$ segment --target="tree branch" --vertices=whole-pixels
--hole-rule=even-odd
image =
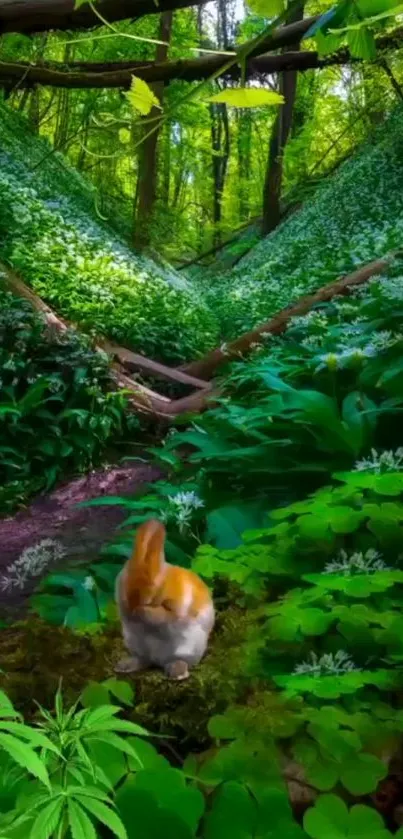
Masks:
[[[87,2],[75,11],[75,0],[0,0],[0,34],[7,32],[17,32],[27,34],[55,29],[60,30],[86,29],[100,26],[100,21]],[[98,0],[97,7],[104,18],[110,22],[114,22],[126,19],[132,19],[151,14],[159,14],[165,11],[198,5],[206,0],[161,0],[157,3],[153,0]]]
[[[74,72],[57,69],[53,66],[21,63],[0,62],[0,85],[12,82],[18,83],[21,88],[37,84],[48,86],[71,88],[130,88],[132,73],[150,83],[159,81],[168,82],[174,79],[179,79],[190,82],[207,78],[223,63],[222,57],[213,55],[201,58],[172,61],[160,63],[148,63],[132,62],[130,69],[125,69],[90,72]],[[311,69],[319,69],[329,66],[356,62],[360,60],[352,57],[347,49],[343,49],[332,55],[321,58],[316,51],[288,52],[278,55],[263,55],[247,60],[246,73],[248,77],[260,75],[272,74],[287,70],[305,71]],[[401,27],[386,35],[377,39],[376,43],[379,50],[400,47],[403,37],[403,28]],[[239,78],[241,73],[240,67],[235,65],[224,74],[233,79]]]

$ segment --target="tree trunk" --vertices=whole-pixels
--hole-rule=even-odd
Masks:
[[[149,245],[151,236],[151,226],[157,194],[157,152],[158,142],[161,131],[161,124],[140,145],[138,181],[137,185],[133,241],[135,248],[142,250]],[[167,11],[160,16],[159,39],[169,43],[171,35],[173,15],[173,11]],[[158,44],[156,50],[156,62],[162,62],[166,60],[169,47],[165,44]],[[150,86],[162,105],[164,92],[164,83],[160,82]],[[149,118],[158,117],[160,113],[159,108],[152,108]],[[150,131],[149,121],[144,127],[144,137]]]
[[[252,120],[250,111],[246,109],[240,111],[238,117],[237,144],[238,168],[238,187],[239,217],[240,223],[249,217],[250,207],[249,197],[250,193],[251,159]]]
[[[296,95],[298,74],[296,70],[280,73],[280,92],[284,97],[284,104],[280,106],[273,126],[269,147],[268,159],[264,186],[263,201],[263,212],[262,233],[266,235],[278,226],[281,218],[281,210],[280,205],[283,176],[283,162],[285,149],[292,125],[294,105]],[[289,17],[288,23],[295,23],[303,19],[304,7],[304,0],[300,4]],[[290,47],[293,51],[299,51],[301,43],[297,42]]]
[[[220,227],[222,215],[222,200],[230,149],[229,130],[229,125],[227,108],[224,103],[210,103],[211,125],[212,152],[213,192],[213,204],[214,244],[219,245],[221,238],[221,232]]]

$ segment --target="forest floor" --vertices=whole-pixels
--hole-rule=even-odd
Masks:
[[[61,562],[64,566],[67,561],[84,559],[86,564],[98,558],[102,547],[110,540],[116,528],[126,516],[125,510],[118,506],[96,507],[77,507],[79,503],[105,495],[133,496],[149,482],[159,477],[158,470],[150,466],[131,463],[125,466],[110,466],[71,480],[50,493],[39,496],[25,509],[13,516],[0,521],[0,575],[4,573],[10,564],[15,562],[24,550],[33,546],[45,539],[51,539],[61,545],[64,553]],[[15,621],[24,610],[27,600],[41,579],[35,576],[25,588],[0,591],[0,620],[12,615]],[[44,568],[43,577],[50,570]]]

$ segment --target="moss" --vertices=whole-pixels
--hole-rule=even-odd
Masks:
[[[38,618],[31,617],[0,631],[0,660],[3,674],[0,678],[1,687],[5,690],[26,719],[31,719],[37,710],[36,701],[48,708],[53,706],[54,695],[61,677],[66,704],[72,704],[89,680],[100,681],[112,675],[114,662],[124,653],[119,628],[116,624],[96,635],[77,635],[67,628],[50,626]],[[239,609],[229,609],[218,617],[217,624],[208,653],[199,667],[193,670],[189,679],[182,683],[169,682],[160,671],[150,671],[132,676],[136,693],[135,719],[152,731],[174,734],[189,745],[201,745],[207,742],[207,722],[211,715],[222,712],[228,705],[243,700],[251,690],[250,682],[245,680],[245,638],[251,618]]]

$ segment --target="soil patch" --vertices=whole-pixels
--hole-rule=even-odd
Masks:
[[[159,478],[159,471],[148,465],[133,464],[128,466],[106,468],[75,479],[59,487],[50,494],[39,496],[27,509],[20,511],[14,516],[0,521],[0,575],[5,573],[8,566],[17,560],[24,550],[37,544],[44,539],[51,539],[62,545],[65,553],[62,564],[82,558],[90,563],[98,557],[102,546],[112,539],[116,527],[123,521],[127,514],[120,506],[77,508],[78,503],[104,495],[133,496],[148,483]],[[27,599],[39,581],[37,577],[22,590],[0,591],[0,619],[17,618],[23,614]]]

